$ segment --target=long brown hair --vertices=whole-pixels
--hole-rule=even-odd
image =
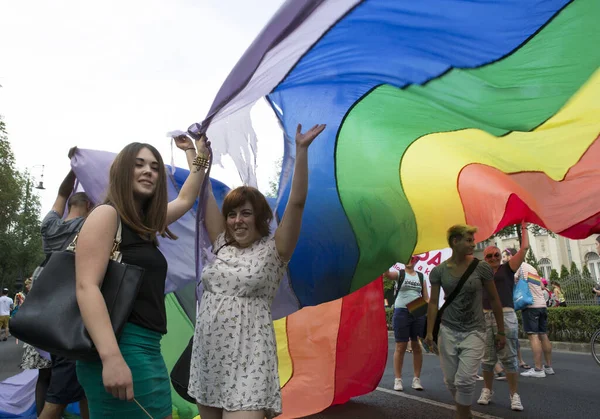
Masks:
[[[178,238],[167,228],[167,213],[168,199],[166,173],[162,157],[156,148],[149,144],[145,143],[134,142],[129,144],[117,155],[110,168],[108,192],[104,203],[114,206],[123,221],[137,233],[144,236],[149,236],[152,241],[157,244],[156,234],[173,239]],[[154,194],[146,201],[140,214],[135,205],[133,187],[135,164],[138,153],[144,148],[150,150],[158,162],[158,177]]]

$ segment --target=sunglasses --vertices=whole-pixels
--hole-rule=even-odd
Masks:
[[[489,254],[485,255],[486,260],[487,259],[491,259],[493,257],[498,258],[500,257],[500,253],[496,252],[497,253]]]

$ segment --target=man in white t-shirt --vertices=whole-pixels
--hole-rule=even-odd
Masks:
[[[552,365],[552,346],[547,334],[547,307],[543,292],[545,287],[535,268],[529,264],[524,262],[521,266],[519,270],[515,275],[527,281],[530,291],[533,297],[533,304],[529,305],[526,309],[522,310],[523,329],[527,333],[533,353],[535,367],[521,373],[522,376],[540,378],[555,374]],[[547,364],[542,365],[542,353]],[[528,278],[529,273],[536,276],[532,278]]]
[[[9,324],[10,314],[12,309],[14,305],[12,299],[8,297],[9,290],[5,287],[2,292],[2,296],[0,298],[0,339],[6,342],[9,335]],[[2,331],[6,332],[2,338]]]

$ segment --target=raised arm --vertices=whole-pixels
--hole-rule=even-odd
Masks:
[[[290,260],[295,248],[300,234],[302,217],[307,195],[308,187],[308,148],[314,139],[325,129],[325,125],[316,125],[305,133],[301,133],[302,127],[299,123],[297,128],[296,137],[296,156],[291,189],[288,201],[281,222],[276,231],[275,236],[275,242],[277,250],[281,258],[285,261]]]
[[[58,195],[51,209],[56,212],[61,218],[63,217],[67,201],[73,190],[76,178],[75,173],[71,170],[64,179],[61,184],[59,188]]]
[[[521,225],[521,246],[518,252],[513,256],[511,258],[508,263],[512,271],[516,272],[524,261],[529,247],[529,240],[527,226],[524,221]]]
[[[115,397],[125,400],[133,400],[134,395],[131,371],[124,360],[119,348],[112,326],[106,304],[100,289],[107,267],[117,228],[117,212],[112,206],[102,205],[97,208],[89,215],[78,236],[76,252],[76,296],[84,324],[99,354],[103,367],[103,382],[106,389]]]
[[[193,160],[189,174],[178,195],[173,201],[169,202],[167,210],[167,223],[171,224],[180,218],[193,207],[206,173],[208,165],[203,162],[208,162],[208,152],[207,146],[211,143],[208,143],[204,135],[200,140],[196,141],[196,147],[198,151],[197,159],[204,158],[204,161]],[[184,138],[178,137],[175,140],[179,148],[179,143],[183,142],[187,142],[188,138],[184,136]],[[187,154],[192,154],[186,151],[186,158]]]

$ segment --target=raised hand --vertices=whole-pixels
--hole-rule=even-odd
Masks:
[[[192,141],[189,137],[185,135],[184,135],[179,136],[174,138],[176,146],[180,149],[185,151],[189,149],[193,149],[194,145]]]
[[[296,145],[299,147],[303,147],[308,148],[315,138],[326,128],[326,124],[318,124],[314,126],[305,133],[302,133],[302,125],[298,123],[296,134]]]

